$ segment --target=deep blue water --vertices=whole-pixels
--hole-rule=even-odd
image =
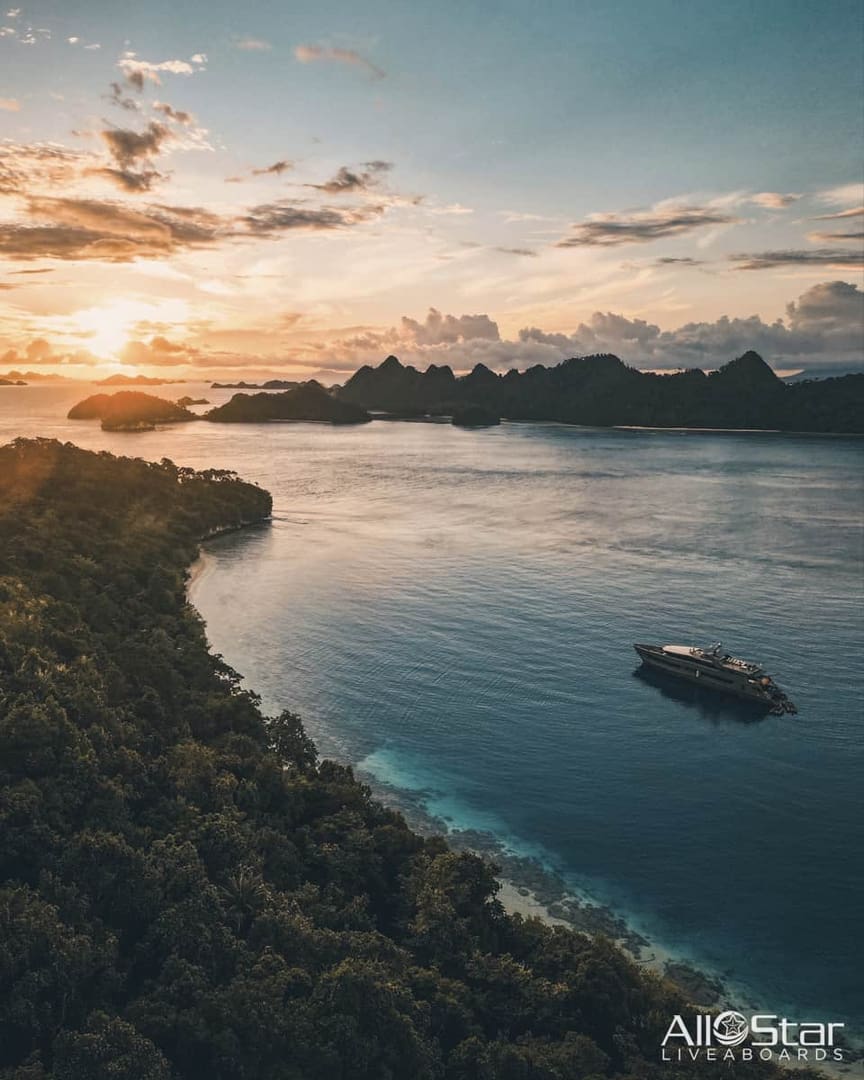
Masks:
[[[39,413],[42,432],[145,457],[169,456],[183,464],[231,467],[275,493],[274,523],[212,543],[209,567],[192,590],[212,643],[273,708],[299,710],[323,752],[353,762],[375,779],[412,790],[454,826],[490,829],[519,850],[538,854],[586,891],[612,904],[662,944],[727,975],[767,1006],[804,1020],[864,1017],[864,859],[862,668],[862,461],[864,442],[855,439],[598,431],[547,425],[511,425],[475,432],[428,424],[379,423],[346,430],[314,425],[228,427],[202,425],[137,436],[107,435],[90,425],[46,420],[55,404]],[[800,708],[799,715],[750,720],[735,706],[637,678],[633,641],[707,643],[719,639],[736,654],[762,661]],[[0,438],[21,422],[0,407]]]

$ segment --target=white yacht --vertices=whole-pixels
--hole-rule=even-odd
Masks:
[[[696,646],[635,644],[634,648],[645,664],[670,676],[687,680],[714,690],[762,704],[771,713],[796,713],[797,709],[759,664],[734,657],[723,651],[721,642],[707,649]]]

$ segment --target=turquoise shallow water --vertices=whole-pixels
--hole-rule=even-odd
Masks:
[[[69,391],[34,390],[25,407],[0,397],[0,438],[37,430],[88,445],[199,466],[230,467],[270,488],[276,499],[273,525],[218,540],[192,594],[214,646],[263,695],[266,707],[298,709],[324,752],[358,764],[374,778],[411,791],[455,827],[483,828],[545,859],[571,880],[634,919],[661,943],[746,985],[761,1002],[803,1018],[864,1017],[864,862],[862,667],[862,441],[853,439],[596,431],[545,425],[509,425],[475,433],[431,424],[380,423],[342,430],[318,425],[194,426],[131,437],[60,420]],[[634,640],[707,643],[719,639],[733,652],[762,661],[799,706],[799,715],[753,721],[734,706],[638,678]]]

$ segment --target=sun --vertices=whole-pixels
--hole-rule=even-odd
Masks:
[[[144,336],[149,326],[152,335],[154,326],[184,324],[187,314],[186,304],[181,301],[168,300],[156,303],[127,299],[117,299],[106,303],[77,311],[70,319],[76,336],[83,341],[87,350],[100,359],[118,362],[124,348],[134,338]]]
[[[111,305],[103,307],[96,307],[78,312],[75,316],[76,328],[86,337],[88,350],[101,359],[116,359],[129,340],[132,327],[134,323],[123,310],[121,305]]]

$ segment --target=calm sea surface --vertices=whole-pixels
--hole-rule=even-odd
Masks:
[[[409,791],[453,827],[488,829],[518,852],[534,853],[674,951],[724,973],[767,1004],[802,1019],[864,1017],[864,809],[862,534],[864,441],[854,439],[600,431],[534,423],[469,432],[438,424],[380,423],[342,429],[319,425],[191,425],[143,435],[112,435],[62,418],[80,388],[0,388],[0,443],[21,433],[55,436],[89,447],[197,466],[228,467],[268,488],[276,499],[273,524],[218,540],[193,594],[214,645],[262,696],[267,707],[299,710],[323,753],[357,764],[368,776]],[[762,661],[799,706],[800,714],[748,722],[738,709],[638,679],[633,641],[707,643],[719,639],[736,654]]]

